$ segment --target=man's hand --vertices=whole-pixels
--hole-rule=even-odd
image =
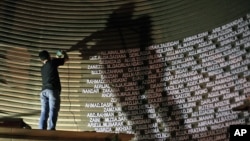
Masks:
[[[66,51],[62,51],[63,56],[64,60],[64,62],[68,61],[69,59],[68,55]]]

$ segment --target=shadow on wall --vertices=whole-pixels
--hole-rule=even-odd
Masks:
[[[7,80],[2,77],[4,76],[0,75],[0,85],[3,84],[7,84]],[[5,55],[0,54],[0,59],[7,59]]]
[[[161,132],[166,129],[163,125],[168,123],[166,119],[168,115],[163,113],[168,113],[169,110],[166,103],[166,99],[170,100],[164,88],[167,84],[160,82],[164,72],[163,70],[166,66],[165,62],[159,61],[162,55],[157,53],[154,48],[149,48],[152,44],[151,31],[151,21],[149,15],[144,15],[132,20],[134,9],[134,3],[123,4],[119,9],[114,10],[107,22],[107,26],[103,30],[96,32],[80,41],[75,45],[71,47],[68,51],[73,51],[78,50],[81,54],[83,60],[89,59],[90,56],[100,55],[100,61],[104,68],[103,78],[105,82],[111,86],[114,91],[114,97],[118,98],[119,103],[115,103],[114,106],[121,105],[123,110],[126,114],[128,119],[131,121],[133,130],[138,137],[138,140],[153,139],[157,133]],[[118,76],[114,78],[110,77],[110,75]],[[128,125],[130,123],[124,123],[124,126]],[[113,53],[109,54],[112,49]],[[91,46],[91,42],[95,44]],[[114,72],[112,73],[106,73],[108,72]]]
[[[78,50],[81,52],[83,60],[84,59],[89,59],[88,57],[90,56],[99,54],[100,51],[113,50],[125,49],[132,48],[137,48],[139,47],[144,48],[152,44],[152,40],[150,34],[150,30],[151,26],[150,21],[150,17],[146,15],[144,15],[134,20],[132,19],[134,7],[134,3],[129,3],[124,5],[123,5],[112,13],[107,21],[106,27],[103,30],[96,32],[80,41],[75,45],[72,46],[68,51]],[[94,43],[96,45],[90,45],[91,43],[93,44]]]

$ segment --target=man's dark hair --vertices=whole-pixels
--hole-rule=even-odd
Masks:
[[[39,56],[42,61],[47,59],[48,61],[50,59],[50,55],[48,51],[44,50],[40,52],[39,51]]]

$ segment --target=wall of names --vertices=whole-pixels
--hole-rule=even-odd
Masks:
[[[101,94],[103,98],[110,98],[110,102],[89,102],[84,105],[85,108],[104,108],[101,113],[91,112],[87,114],[89,121],[88,126],[93,128],[98,132],[132,133],[136,135],[136,139],[141,140],[154,139],[159,140],[171,139],[171,141],[194,140],[202,141],[219,140],[228,140],[229,136],[228,131],[229,125],[236,124],[245,124],[249,122],[249,112],[244,112],[232,111],[232,108],[243,105],[250,92],[250,14],[222,26],[179,40],[150,46],[144,49],[136,48],[107,51],[103,51],[98,55],[89,57],[89,60],[98,60],[100,63],[88,65],[88,69],[91,70],[91,74],[100,76],[100,79],[87,79],[86,82],[94,87],[82,89],[83,95],[96,94]]]

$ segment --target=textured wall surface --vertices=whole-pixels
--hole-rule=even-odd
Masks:
[[[157,0],[153,1],[139,0],[132,1],[104,0],[99,1],[73,0],[69,1],[63,0],[38,1],[26,0],[15,1],[1,0],[0,8],[0,117],[21,117],[34,129],[38,128],[38,123],[40,112],[40,104],[39,95],[41,87],[40,67],[42,65],[38,57],[38,52],[46,49],[54,56],[58,49],[67,50],[70,58],[69,62],[59,68],[62,85],[62,101],[57,130],[111,132],[136,134],[138,140],[152,139],[157,140],[169,139],[178,141],[183,140],[228,140],[228,126],[234,124],[245,124],[249,122],[249,112],[232,111],[233,108],[243,104],[250,93],[250,58],[250,0],[222,0],[218,1],[194,0],[181,1],[177,0]]]

